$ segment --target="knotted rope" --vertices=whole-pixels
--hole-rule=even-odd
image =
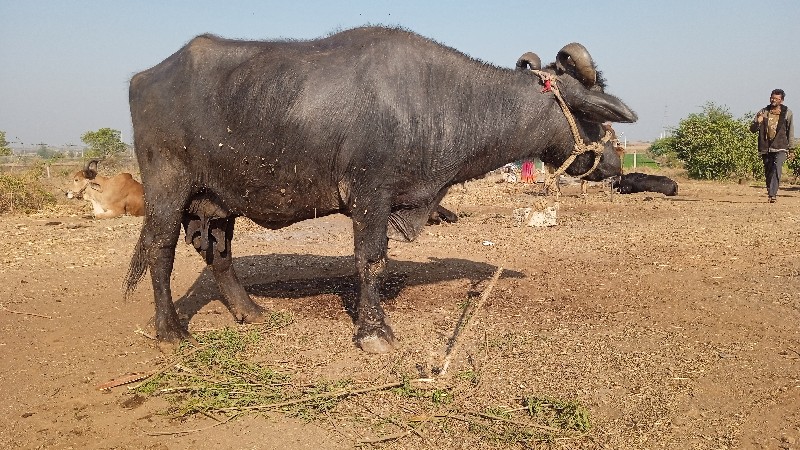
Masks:
[[[586,145],[581,137],[574,117],[566,103],[561,95],[557,85],[557,77],[550,73],[538,70],[531,71],[540,77],[544,85],[542,92],[553,92],[569,125],[575,141],[575,145],[573,150],[568,158],[564,162],[545,182],[544,186],[545,192],[548,192],[557,178],[574,162],[578,155],[591,151],[595,154],[594,162],[591,168],[584,173],[578,176],[578,178],[584,177],[594,171],[597,167],[604,149],[604,144],[608,142],[612,137],[611,132],[608,130],[600,141],[591,143]]]
[[[81,189],[73,193],[72,194],[74,198],[80,198],[86,190],[87,188],[91,187],[92,189],[102,193],[102,189],[97,184],[92,182],[92,181],[87,179]]]

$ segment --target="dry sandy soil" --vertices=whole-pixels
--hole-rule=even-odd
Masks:
[[[768,204],[761,184],[741,185],[680,180],[680,195],[639,194],[611,197],[598,185],[582,200],[575,186],[565,187],[557,227],[530,228],[515,223],[514,210],[538,201],[530,186],[495,183],[487,178],[454,188],[443,203],[461,215],[459,223],[431,226],[413,243],[390,243],[390,290],[384,304],[400,343],[392,355],[366,356],[351,343],[352,321],[341,304],[353,287],[352,248],[349,219],[334,215],[271,232],[242,222],[234,241],[237,271],[254,300],[270,309],[290,311],[295,323],[269,336],[271,364],[291,372],[296,379],[350,379],[368,386],[397,381],[399,374],[422,377],[441,364],[446,342],[453,335],[464,300],[477,298],[499,266],[505,269],[461,344],[450,370],[479,372],[481,385],[455,400],[454,408],[514,407],[522,394],[577,400],[591,412],[591,431],[549,443],[513,444],[514,448],[659,449],[800,449],[800,185],[785,185],[776,204]],[[103,391],[97,386],[122,375],[162,368],[165,358],[146,334],[152,333],[152,291],[147,281],[127,300],[122,299],[122,283],[142,218],[91,220],[65,205],[46,214],[0,216],[3,252],[0,258],[0,337],[1,448],[92,449],[205,449],[352,448],[359,442],[393,430],[374,426],[376,416],[410,417],[426,411],[392,411],[392,395],[350,400],[332,416],[309,422],[279,414],[247,415],[209,429],[212,419],[197,415],[177,421],[158,413],[165,407],[158,397],[137,402],[125,386]],[[180,240],[172,286],[179,312],[193,332],[236,325],[223,306],[200,257]],[[461,435],[432,422],[405,437],[375,445],[380,448],[507,448],[510,444]],[[158,431],[200,430],[160,436]]]

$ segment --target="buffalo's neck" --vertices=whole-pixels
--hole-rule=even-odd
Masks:
[[[486,105],[487,111],[484,123],[476,124],[471,135],[465,139],[479,145],[465,147],[467,156],[452,183],[458,183],[479,177],[508,163],[525,159],[539,157],[547,148],[552,148],[555,139],[561,136],[557,129],[554,133],[553,121],[563,120],[549,103],[540,96],[521,96],[525,100],[502,102]]]

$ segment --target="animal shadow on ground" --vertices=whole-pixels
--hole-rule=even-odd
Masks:
[[[283,254],[273,254],[240,257],[234,259],[234,267],[245,289],[251,296],[296,299],[328,294],[336,295],[352,320],[356,320],[355,306],[358,295],[358,275],[354,272],[353,257]],[[471,288],[465,295],[472,296],[479,294],[475,291],[479,283],[491,277],[497,268],[489,264],[454,258],[431,258],[426,262],[417,262],[389,260],[381,289],[381,301],[389,305],[406,286],[433,284],[460,279],[469,279]],[[175,302],[176,310],[187,322],[206,305],[221,296],[211,273],[210,268],[206,267],[186,293]],[[503,272],[502,278],[524,278],[524,273],[507,270]]]

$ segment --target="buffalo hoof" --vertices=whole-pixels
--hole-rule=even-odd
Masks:
[[[257,323],[261,323],[266,321],[268,317],[268,311],[255,303],[251,302],[252,303],[245,308],[231,308],[231,311],[235,319],[240,323],[250,324]]]
[[[383,327],[371,333],[359,333],[356,337],[356,343],[364,352],[375,354],[389,353],[396,347],[397,343],[392,331],[387,325],[383,325]]]
[[[178,349],[183,342],[188,342],[193,345],[197,345],[198,343],[194,337],[186,330],[181,329],[177,331],[172,330],[164,333],[159,333],[157,336],[157,347],[164,355],[171,355]]]

